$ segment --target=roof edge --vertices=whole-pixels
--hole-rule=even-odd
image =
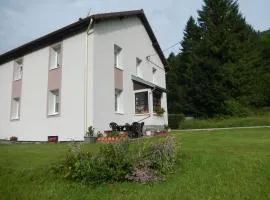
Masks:
[[[139,10],[134,10],[118,12],[105,13],[95,14],[87,17],[64,27],[50,33],[34,40],[20,46],[4,53],[0,55],[0,65],[10,61],[23,56],[27,54],[40,49],[46,46],[52,45],[52,44],[60,41],[64,39],[72,36],[84,31],[87,27],[90,19],[93,18],[94,22],[97,22],[103,20],[107,20],[117,18],[133,16],[138,16],[141,20],[146,29],[147,32],[152,42],[153,47],[157,52],[164,66],[166,71],[168,70],[167,65],[167,61],[154,34],[154,33],[144,13],[143,9]]]

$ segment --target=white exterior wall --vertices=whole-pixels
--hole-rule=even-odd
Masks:
[[[130,123],[148,117],[148,115],[135,116],[135,99],[131,75],[136,75],[136,56],[142,60],[141,66],[144,79],[150,82],[153,80],[152,71],[153,66],[157,69],[157,85],[166,89],[165,78],[165,71],[155,66],[146,60],[147,55],[157,54],[151,57],[151,61],[162,67],[163,65],[153,46],[144,26],[137,17],[131,17],[120,20],[110,20],[95,24],[93,31],[87,36],[85,32],[66,39],[62,41],[62,78],[60,91],[61,99],[60,117],[47,117],[47,101],[48,81],[49,59],[49,46],[23,56],[23,70],[20,111],[20,119],[16,121],[10,121],[11,99],[14,61],[8,62],[0,66],[0,139],[8,139],[12,136],[17,136],[20,141],[47,141],[47,136],[52,135],[58,135],[60,141],[77,140],[82,140],[87,127],[93,125],[97,130],[102,131],[110,129],[108,124],[113,121],[119,124]],[[122,48],[123,60],[123,106],[124,114],[116,114],[114,110],[114,43]],[[166,93],[163,93],[162,102],[162,106],[166,111],[163,117],[154,116],[151,109],[150,117],[144,120],[145,125],[162,125],[167,124],[167,106]],[[152,110],[152,94],[150,93],[149,104]]]
[[[10,111],[13,73],[13,61],[7,63],[0,66],[0,139],[9,139],[10,136],[17,136],[19,140],[46,141],[48,135],[58,135],[60,140],[83,140],[84,130],[84,74],[86,55],[85,40],[86,42],[85,33],[82,33],[62,41],[63,54],[62,65],[61,103],[61,112],[59,117],[47,117],[47,101],[48,79],[49,51],[49,47],[46,47],[32,53],[28,54],[23,57],[23,70],[20,118],[18,121],[10,121]]]
[[[147,55],[157,54],[151,57],[151,61],[164,68],[164,67],[152,44],[151,40],[139,18],[135,17],[130,17],[128,18],[107,21],[96,24],[94,28],[94,68],[93,77],[94,81],[93,98],[93,102],[94,106],[93,111],[93,126],[98,130],[109,130],[109,123],[113,121],[119,124],[131,123],[147,117],[147,115],[139,116],[135,115],[135,98],[133,88],[133,83],[131,79],[131,74],[136,75],[136,57],[140,58],[142,61],[141,65],[142,69],[143,78],[149,82],[153,82],[152,69],[154,66],[157,70],[157,85],[166,88],[165,77],[165,70],[156,67],[145,59]],[[124,114],[116,114],[114,108],[114,94],[115,90],[114,85],[114,43],[122,48],[123,78],[123,90]],[[153,114],[143,122],[147,125],[162,125],[167,124],[167,105],[166,94],[163,92],[162,105],[166,112],[165,112],[163,117],[154,116]],[[150,109],[152,106],[152,95],[151,93],[149,101]]]

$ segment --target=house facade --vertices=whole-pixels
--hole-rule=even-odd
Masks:
[[[6,53],[0,56],[0,139],[9,139],[9,137],[14,136],[23,141],[46,141],[48,136],[58,135],[60,141],[82,140],[88,126],[93,126],[96,131],[109,130],[109,122],[115,122],[119,124],[131,123],[137,121],[145,123],[145,129],[161,129],[167,122],[167,107],[165,74],[166,70],[166,60],[142,9],[133,11],[99,14],[90,16]],[[166,110],[161,117],[155,113],[160,108]]]

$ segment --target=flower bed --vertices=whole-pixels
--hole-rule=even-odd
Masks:
[[[107,136],[98,137],[97,140],[97,141],[102,142],[116,142],[120,140],[128,139],[128,133],[126,132],[107,132]]]

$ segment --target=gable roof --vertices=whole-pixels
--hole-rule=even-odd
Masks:
[[[167,63],[166,59],[155,36],[151,27],[145,15],[143,10],[136,10],[120,12],[105,13],[99,14],[95,14],[80,20],[76,22],[48,34],[30,42],[16,48],[5,53],[0,56],[0,65],[7,62],[39,49],[57,42],[69,37],[77,34],[86,30],[89,24],[90,19],[93,19],[94,23],[99,21],[112,19],[129,17],[130,16],[135,16],[139,17],[143,24],[152,42],[152,44],[157,53],[166,69]]]

